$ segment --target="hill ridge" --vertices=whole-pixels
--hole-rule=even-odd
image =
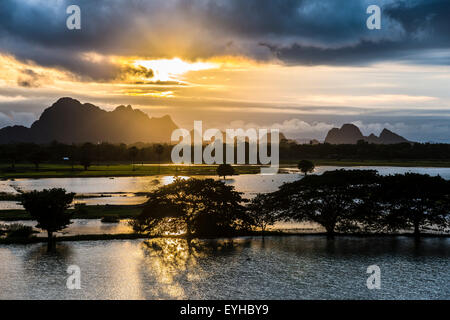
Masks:
[[[399,135],[385,128],[382,131],[378,137],[372,133],[368,136],[364,136],[356,125],[352,124],[345,124],[340,128],[333,128],[330,130],[328,132],[324,142],[332,144],[356,144],[359,140],[365,141],[369,143],[382,144],[411,143],[412,142]]]
[[[103,142],[128,144],[139,142],[151,143],[162,142],[170,142],[172,131],[178,128],[169,115],[161,117],[149,117],[143,110],[133,109],[130,105],[117,107],[112,111],[108,111],[90,103],[84,103],[69,97],[63,97],[44,110],[38,119],[29,128],[22,126],[11,126],[0,129],[0,143],[30,142],[37,143],[48,143],[55,140],[64,143],[80,143],[89,142],[96,143]]]

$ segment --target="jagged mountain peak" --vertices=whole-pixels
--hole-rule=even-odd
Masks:
[[[69,97],[59,99],[43,112],[38,120],[34,122],[30,128],[23,128],[7,127],[0,130],[0,143],[19,142],[26,142],[45,143],[55,140],[66,143],[101,142],[121,143],[150,142],[170,142],[171,134],[177,127],[169,115],[161,118],[151,118],[145,113],[138,109],[133,109],[130,105],[117,107],[114,111],[109,112],[89,103],[84,103]]]
[[[325,139],[325,143],[336,144],[355,144],[359,141],[362,140],[366,141],[370,143],[383,144],[391,144],[409,142],[408,140],[393,132],[385,128],[381,133],[379,137],[372,133],[368,136],[364,136],[356,125],[352,124],[345,124],[340,128],[334,128],[329,131]]]

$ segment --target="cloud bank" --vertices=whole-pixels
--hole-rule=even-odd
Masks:
[[[362,65],[380,61],[400,60],[413,63],[440,64],[448,65],[450,61],[450,6],[449,0],[390,0],[376,1],[382,8],[382,30],[368,30],[366,26],[366,8],[375,1],[365,0],[346,1],[324,0],[320,1],[308,0],[154,0],[150,1],[132,0],[32,0],[1,0],[0,5],[0,50],[25,60],[29,59],[44,66],[61,67],[86,78],[101,80],[112,79],[122,72],[120,66],[109,59],[86,59],[86,53],[93,52],[104,57],[115,56],[144,56],[154,58],[180,57],[193,60],[225,55],[244,56],[259,60],[277,59],[288,64],[317,65]],[[66,28],[66,7],[71,4],[80,5],[82,17],[82,29],[73,31]]]

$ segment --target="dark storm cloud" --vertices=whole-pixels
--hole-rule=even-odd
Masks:
[[[154,74],[153,70],[140,66],[134,67],[128,66],[124,68],[123,72],[127,74],[135,76],[139,76],[147,78],[151,78],[155,75]]]
[[[419,63],[419,56],[407,57],[413,53],[417,48],[410,44],[400,43],[388,40],[383,40],[376,42],[362,40],[356,44],[335,48],[327,48],[301,45],[296,43],[289,47],[278,47],[273,45],[261,43],[265,46],[275,55],[281,60],[289,64],[320,65],[358,65],[386,60],[409,59]],[[450,63],[450,61],[446,60],[438,64],[445,64]],[[429,62],[432,63],[438,61],[434,60]],[[426,63],[429,61],[421,61]]]
[[[410,2],[404,1],[399,1],[386,7],[385,14],[394,19],[400,22],[404,29],[410,34],[419,33],[422,31],[427,31],[426,36],[428,37],[450,40],[450,21],[449,17],[450,13],[450,1],[434,0],[429,0],[427,1],[413,2],[412,6]]]
[[[382,29],[375,31],[368,30],[363,22],[369,15],[348,17],[352,30],[342,29],[338,23],[334,23],[336,31],[327,30],[327,34],[338,42],[325,44],[311,45],[306,41],[295,41],[278,45],[268,41],[260,44],[268,48],[280,59],[289,63],[298,64],[348,65],[369,63],[388,60],[404,60],[412,63],[450,65],[450,2],[446,0],[424,0],[422,1],[393,1],[382,7]],[[355,42],[345,43],[349,35],[353,35]],[[439,55],[430,54],[433,50],[446,50]],[[346,35],[338,34],[343,30],[347,31]],[[332,26],[331,23],[324,26]],[[359,10],[355,12],[363,13]],[[355,21],[359,21],[355,26]]]
[[[310,0],[122,0],[21,1],[17,0],[1,0],[0,5],[0,51],[10,53],[21,59],[30,59],[42,65],[62,67],[83,77],[107,80],[118,76],[124,70],[109,61],[89,61],[83,54],[89,51],[105,55],[144,56],[155,58],[179,55],[188,59],[204,58],[226,54],[246,55],[258,59],[269,59],[275,56],[284,61],[294,64],[308,64],[343,65],[362,64],[388,60],[408,60],[415,63],[448,64],[448,56],[427,56],[426,51],[433,49],[448,50],[450,46],[450,4],[448,0],[382,1],[357,0],[351,1],[324,0],[320,1]],[[382,30],[368,30],[366,26],[366,7],[377,2],[382,8]],[[67,30],[66,25],[66,7],[71,4],[80,5],[82,16],[82,30]]]

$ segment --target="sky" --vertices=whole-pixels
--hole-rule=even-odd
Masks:
[[[38,118],[41,112],[59,98],[69,96],[111,111],[121,103],[141,109],[153,117],[169,114],[178,126],[191,129],[195,120],[202,120],[205,128],[279,128],[289,139],[324,139],[328,130],[346,123],[353,123],[359,126],[364,134],[379,134],[384,127],[415,141],[450,142],[450,0],[442,0],[180,0],[0,0],[0,127],[11,125],[29,125]],[[79,5],[81,12],[81,30],[69,30],[66,25],[68,5]],[[370,15],[365,9],[374,4],[381,8],[381,29],[368,30],[366,22]]]

